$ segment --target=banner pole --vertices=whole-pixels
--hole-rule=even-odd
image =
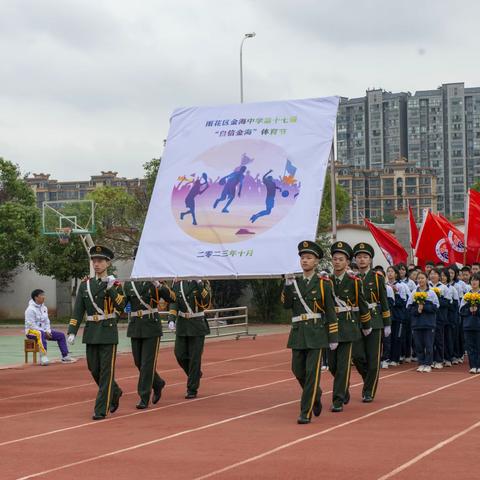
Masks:
[[[334,142],[332,144],[330,155],[330,162],[331,184],[331,205],[332,227],[332,241],[335,242],[337,238],[337,229],[336,206],[336,184],[335,175]]]

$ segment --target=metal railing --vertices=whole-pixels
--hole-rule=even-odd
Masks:
[[[230,336],[234,336],[237,340],[243,336],[249,336],[255,339],[257,334],[249,332],[248,309],[246,306],[224,308],[205,310],[205,318],[208,322],[210,329],[210,334],[205,338],[217,338]],[[168,330],[168,323],[165,318],[168,312],[159,312],[162,318],[163,333],[162,342],[171,342],[175,340],[175,330]]]

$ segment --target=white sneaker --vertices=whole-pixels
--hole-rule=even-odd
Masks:
[[[330,368],[326,365],[322,365],[321,368],[322,371],[330,370],[328,369]]]
[[[420,365],[417,369],[416,371],[419,372],[423,372],[425,367],[424,365]]]
[[[458,361],[460,364],[463,364],[464,360],[464,357],[463,356],[459,358]]]
[[[480,368],[477,368],[476,370],[476,374],[480,374]]]
[[[407,357],[404,359],[405,363],[410,363],[412,362],[412,358],[411,357]]]
[[[443,364],[439,362],[434,362],[433,367],[435,369],[443,369]]]
[[[403,363],[405,361],[405,357],[404,356],[400,356],[400,363]]]
[[[411,357],[412,362],[417,362],[417,357]]]
[[[400,365],[398,363],[394,361],[390,361],[389,364],[389,366],[396,366]]]
[[[472,368],[468,371],[470,372],[468,373],[475,374],[477,373],[477,369],[476,368]]]
[[[431,371],[431,367],[429,366],[424,366],[423,372],[428,373],[432,372]]]
[[[452,360],[452,364],[454,365],[458,365],[459,363],[459,361],[455,356]]]
[[[445,367],[452,367],[452,362],[450,361],[445,361],[444,364]]]
[[[49,360],[47,356],[45,355],[41,355],[40,362],[41,365],[43,366],[47,366],[49,364]]]
[[[68,356],[62,357],[61,362],[64,363],[75,363],[77,360],[73,358],[70,355],[66,355]]]
[[[384,369],[388,369],[389,367],[389,363],[386,361],[382,361],[381,364],[381,368]]]

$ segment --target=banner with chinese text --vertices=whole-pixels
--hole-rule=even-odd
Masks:
[[[314,99],[178,109],[172,114],[169,134],[155,185],[132,274],[132,278],[179,278],[198,277],[209,278],[275,276],[300,270],[296,246],[299,241],[315,237],[329,155],[331,149],[338,105],[338,96]]]

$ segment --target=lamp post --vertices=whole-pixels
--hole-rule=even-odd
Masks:
[[[242,53],[244,41],[249,38],[253,38],[257,35],[253,32],[252,33],[248,33],[244,35],[244,37],[241,42],[240,51],[240,100],[242,104],[243,102],[244,97],[243,94],[243,68]]]

